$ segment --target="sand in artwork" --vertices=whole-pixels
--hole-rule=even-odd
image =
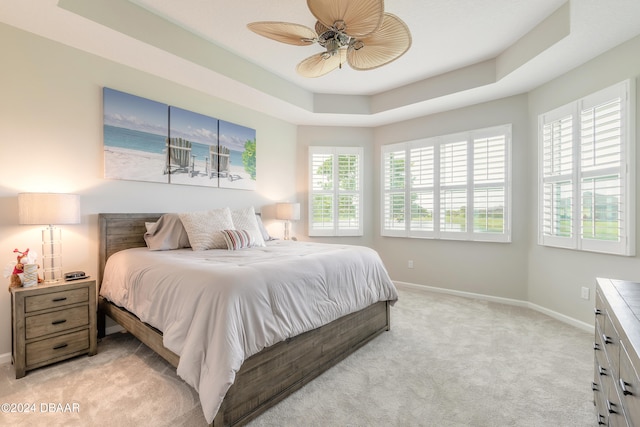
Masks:
[[[152,182],[218,187],[218,179],[228,181],[223,185],[228,188],[251,190],[255,188],[255,182],[245,170],[242,165],[230,165],[228,177],[219,177],[207,175],[206,159],[195,159],[193,175],[186,171],[171,171],[170,175],[164,173],[166,166],[166,154],[160,153],[153,153],[117,147],[105,146],[104,152],[105,168],[105,179],[121,179]]]

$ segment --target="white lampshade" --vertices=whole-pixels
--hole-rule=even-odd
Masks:
[[[276,203],[276,219],[283,220],[300,220],[300,203]]]
[[[42,258],[45,283],[54,283],[62,281],[61,244],[61,230],[53,225],[66,224],[80,224],[80,195],[53,193],[19,193],[18,198],[18,210],[19,224],[28,225],[49,225],[46,229],[42,230]]]
[[[80,224],[80,199],[79,195],[73,194],[47,193],[20,193],[18,196],[18,208],[19,224],[28,225],[47,225],[76,224]]]

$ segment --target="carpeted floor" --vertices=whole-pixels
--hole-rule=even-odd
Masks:
[[[324,374],[252,422],[251,426],[433,426],[439,427],[486,426],[592,426],[595,419],[590,383],[593,373],[592,335],[527,309],[402,287],[399,301],[392,310],[392,330],[382,335]],[[122,333],[108,336],[100,342],[96,357],[84,356],[30,372],[23,379],[15,380],[12,365],[0,365],[0,404],[10,403],[9,409],[21,412],[5,412],[7,405],[2,406],[0,425],[41,426],[206,426],[196,393],[178,377],[171,366],[130,335]]]

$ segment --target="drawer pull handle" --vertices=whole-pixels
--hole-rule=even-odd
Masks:
[[[596,308],[594,309],[594,313],[597,317],[597,315],[601,315],[602,313],[602,311],[600,309]]]
[[[55,298],[51,301],[54,302],[59,302],[67,300],[67,297],[58,297],[60,298]]]
[[[607,410],[609,414],[614,414],[618,413],[612,408],[615,407],[615,404],[611,403],[608,399],[606,402]]]
[[[61,319],[63,320],[58,320],[51,322],[52,325],[56,325],[66,323],[67,320],[65,319]]]
[[[625,382],[621,377],[619,380],[620,387],[622,391],[625,396],[629,395],[633,395],[633,393],[627,389],[627,385],[628,387],[630,384]]]
[[[609,337],[605,335],[607,334],[603,334],[602,337],[604,343],[606,344],[610,344],[612,343],[612,339]]]
[[[597,416],[597,424],[600,425],[605,425],[605,421],[604,423],[603,419],[605,417],[599,414]]]
[[[592,391],[598,391],[597,384],[594,382],[592,382]]]
[[[593,349],[594,350],[600,350],[600,347],[598,343],[594,342]]]
[[[601,366],[600,367],[599,365],[598,370],[600,376],[604,376],[608,375],[606,373],[606,369]]]
[[[68,346],[68,344],[66,343],[62,343],[64,344],[60,344],[52,348],[54,349],[52,350],[56,350],[64,348]]]

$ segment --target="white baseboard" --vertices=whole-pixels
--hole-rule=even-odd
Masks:
[[[0,365],[7,364],[11,362],[11,353],[7,353],[3,354],[0,354]]]
[[[395,281],[394,282],[398,288],[405,288],[413,290],[419,290],[442,293],[480,300],[484,300],[504,304],[528,308],[546,315],[562,322],[573,326],[585,331],[593,333],[595,329],[594,325],[586,323],[557,312],[527,301],[513,299],[493,296],[456,290],[429,286],[405,282]]]

